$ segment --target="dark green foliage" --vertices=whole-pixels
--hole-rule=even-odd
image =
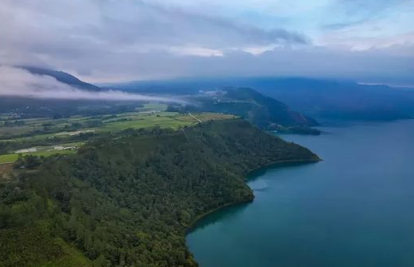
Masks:
[[[32,155],[27,155],[23,156],[19,156],[18,160],[15,162],[14,167],[17,169],[34,169],[40,166],[44,158],[40,158],[36,156]]]
[[[53,267],[57,266],[62,267],[83,267],[92,266],[91,262],[77,250],[65,243],[62,239],[51,237],[47,224],[40,222],[29,227],[15,228],[0,231],[0,240],[13,240],[13,242],[0,242],[0,267],[23,267],[39,266],[38,263],[42,263],[42,267],[48,266]]]
[[[126,131],[117,136],[106,136],[95,140],[79,150],[78,155],[47,157],[36,171],[24,172],[16,183],[10,183],[0,188],[0,236],[5,249],[0,260],[11,262],[8,250],[21,242],[30,251],[37,251],[31,240],[16,239],[8,232],[32,229],[42,221],[47,225],[40,235],[64,241],[67,246],[75,246],[97,266],[161,266],[165,267],[184,266],[198,266],[185,244],[185,232],[198,217],[207,212],[227,204],[250,201],[254,198],[252,192],[245,183],[244,178],[248,172],[254,169],[280,161],[316,161],[318,157],[304,148],[263,132],[242,120],[228,120],[207,122],[177,131],[157,128]],[[34,259],[19,255],[21,261],[32,259],[31,266],[42,266],[45,259],[65,262],[59,252],[51,248]],[[53,242],[48,239],[42,242]]]
[[[4,126],[11,127],[16,126],[20,126],[25,125],[25,122],[20,120],[7,120],[4,122]]]

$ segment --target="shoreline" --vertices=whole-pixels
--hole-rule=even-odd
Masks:
[[[226,208],[233,207],[238,205],[252,203],[254,200],[255,196],[253,195],[252,199],[245,200],[236,202],[228,203],[220,206],[214,209],[208,211],[196,217],[193,221],[187,228],[185,231],[185,235],[187,235],[191,233],[192,231],[196,229],[198,224],[201,220],[214,213],[224,209]]]
[[[222,210],[226,208],[233,207],[238,205],[251,203],[254,201],[255,197],[253,190],[249,187],[252,191],[252,198],[240,201],[229,203],[224,204],[218,207],[208,211],[196,217],[188,226],[185,231],[186,236],[196,229],[199,222],[203,219],[215,212]],[[288,160],[283,160],[268,164],[258,168],[252,170],[248,172],[244,179],[245,183],[256,176],[252,176],[255,172],[275,166],[280,165],[287,163],[314,163],[324,161],[318,157],[317,159],[310,159]]]

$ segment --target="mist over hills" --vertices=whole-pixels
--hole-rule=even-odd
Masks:
[[[151,101],[155,102],[172,103],[184,103],[183,99],[176,97],[169,96],[169,97],[157,95],[130,93],[119,90],[107,89],[102,89],[94,85],[82,81],[74,76],[64,72],[35,67],[15,67],[7,65],[0,65],[0,102],[4,103],[4,98],[30,99],[34,102],[37,100],[64,101],[68,102],[73,101],[85,101],[94,102],[98,101],[111,102],[121,101],[122,102],[147,102]],[[6,106],[10,101],[6,101]]]
[[[277,98],[291,106],[292,108],[314,117],[338,120],[389,120],[414,118],[414,91],[398,89],[395,89],[386,85],[367,85],[349,81],[316,80],[312,79],[295,78],[283,79],[268,79],[251,79],[246,83],[267,95]]]
[[[112,86],[124,90],[138,92],[148,92],[186,94],[196,94],[201,90],[221,89],[228,87],[250,87],[265,95],[270,96],[285,103],[293,109],[315,118],[334,120],[389,120],[414,118],[414,90],[396,89],[386,85],[368,85],[350,81],[341,81],[322,79],[296,78],[256,77],[254,78],[228,78],[206,79],[179,79],[160,81],[138,81],[120,84],[113,84]]]
[[[414,118],[414,90],[395,89],[385,85],[371,85],[361,84],[351,81],[340,81],[319,79],[297,78],[260,77],[250,78],[208,78],[199,79],[195,78],[130,82],[97,86],[83,81],[72,75],[65,72],[30,66],[19,67],[35,75],[52,77],[61,83],[84,92],[102,94],[116,89],[119,100],[129,100],[128,95],[119,95],[119,93],[143,94],[135,100],[149,101],[151,98],[140,97],[143,95],[161,97],[167,95],[181,97],[187,97],[202,96],[202,92],[230,88],[251,88],[264,95],[277,99],[270,105],[277,105],[281,102],[292,111],[304,114],[295,118],[313,117],[322,120],[366,120],[370,121]],[[205,100],[203,106],[206,110],[222,112],[229,112],[227,108],[207,107]],[[232,110],[244,118],[248,115]],[[111,100],[110,95],[101,97],[101,99]],[[292,126],[291,122],[280,124],[283,125]],[[311,125],[302,122],[298,125]],[[168,101],[168,99],[159,98],[163,101]],[[237,94],[232,94],[233,99]],[[88,96],[89,100],[94,96]],[[287,110],[284,106],[281,110]],[[239,90],[238,94],[243,94]]]
[[[176,101],[176,108],[172,107],[173,111],[186,112],[196,111],[201,112],[216,112],[236,115],[244,118],[255,125],[263,129],[270,130],[286,131],[299,133],[314,134],[319,134],[319,130],[308,128],[318,124],[315,120],[291,109],[285,104],[277,100],[262,94],[252,89],[246,88],[228,88],[221,92],[215,95],[199,93],[197,90],[190,96],[186,96],[187,102]],[[42,116],[65,117],[77,114],[93,113],[94,114],[105,114],[113,112],[133,111],[137,105],[123,102],[115,105],[109,103],[92,101],[93,103],[87,102],[93,100],[93,96],[86,99],[80,99],[76,101],[33,99],[8,97],[0,101],[0,103],[4,102],[0,111],[12,111],[23,114],[28,117],[33,116]],[[52,77],[58,82],[71,87],[76,87],[78,91],[72,93],[81,95],[85,92],[99,95],[108,92],[114,94],[112,88],[101,88],[97,86],[83,82],[74,76],[64,72],[35,67],[21,67],[31,74]],[[142,93],[138,100],[147,101],[153,101],[174,102],[174,97],[165,99],[165,95],[180,95],[185,91],[173,90],[170,92],[147,89],[141,92],[131,91],[121,92],[122,88],[117,88],[116,94],[126,94],[124,100],[128,100],[128,96],[137,96],[137,93]],[[59,91],[59,88],[51,86],[49,91],[52,96]],[[37,86],[41,87],[41,83]],[[190,90],[186,90],[191,94]]]
[[[320,134],[320,131],[309,127],[319,125],[315,120],[303,114],[293,110],[287,105],[271,97],[262,94],[250,88],[226,88],[222,90],[204,91],[197,95],[190,97],[191,101],[196,105],[189,105],[179,108],[169,108],[173,111],[204,112],[212,112],[230,114],[236,115],[245,119],[255,125],[265,130],[306,134]]]
[[[19,68],[26,70],[33,74],[37,75],[50,76],[54,78],[58,81],[71,86],[84,90],[97,92],[101,91],[101,88],[95,85],[82,81],[76,77],[68,73],[61,71],[54,70],[45,68],[30,66],[19,66]]]

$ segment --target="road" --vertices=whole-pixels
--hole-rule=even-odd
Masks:
[[[202,122],[202,121],[193,115],[189,112],[188,115],[189,113],[189,117],[190,116],[196,120],[200,123]]]

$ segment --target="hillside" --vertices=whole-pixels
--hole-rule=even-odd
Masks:
[[[317,161],[318,157],[307,149],[264,132],[240,119],[206,122],[176,131],[160,128],[132,130],[115,135],[108,135],[91,142],[79,150],[77,154],[40,159],[29,157],[18,160],[15,167],[25,167],[25,171],[18,171],[18,178],[0,185],[0,266],[30,267],[51,266],[170,266],[198,266],[185,244],[185,233],[194,220],[207,212],[227,204],[252,201],[254,195],[243,179],[247,173],[257,168],[281,161]]]
[[[82,81],[76,77],[68,73],[62,71],[58,71],[44,68],[29,66],[21,66],[19,67],[28,71],[33,74],[38,75],[50,76],[61,82],[79,89],[98,92],[96,91],[101,91],[101,89],[97,86]]]
[[[206,92],[200,96],[193,97],[195,104],[186,106],[184,110],[193,111],[201,111],[216,112],[237,115],[247,120],[253,124],[265,130],[274,130],[282,132],[286,132],[308,134],[321,134],[318,130],[309,127],[319,125],[316,121],[298,112],[292,110],[285,104],[273,98],[264,95],[250,88],[227,88],[222,90]]]
[[[367,121],[386,120],[414,118],[414,90],[400,88],[396,89],[385,85],[375,85],[361,84],[351,81],[340,81],[323,79],[268,77],[250,77],[247,78],[181,79],[158,81],[139,81],[122,84],[111,85],[115,88],[144,93],[171,93],[196,95],[201,90],[211,90],[211,88],[242,87],[250,87],[265,95],[272,97],[286,104],[292,109],[314,118],[334,120],[363,120]]]
[[[264,79],[257,78],[242,83],[252,86],[264,94],[278,99],[284,102],[294,109],[318,118],[338,120],[364,120],[368,121],[383,120],[389,120],[414,118],[414,90],[395,89],[385,85],[368,85],[347,81],[320,80],[299,78],[279,79],[272,78]]]

